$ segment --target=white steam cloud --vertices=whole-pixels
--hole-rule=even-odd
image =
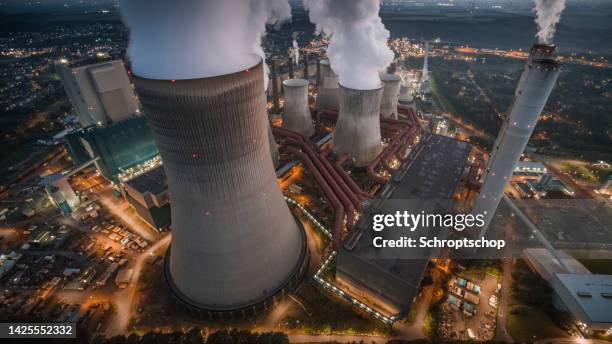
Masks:
[[[547,44],[551,44],[554,36],[557,23],[560,21],[562,12],[565,8],[566,2],[565,0],[534,0],[534,4],[535,6],[533,10],[536,14],[535,20],[538,26],[538,31],[537,36],[540,43]]]
[[[304,6],[308,9],[310,21],[317,25],[317,31],[332,37],[327,53],[333,71],[338,75],[340,84],[346,87],[361,90],[380,88],[379,72],[384,70],[393,60],[394,55],[387,45],[389,33],[384,26],[378,14],[380,7],[380,0],[304,0]]]
[[[294,63],[296,65],[300,64],[299,63],[299,46],[296,40],[294,38],[293,43],[293,49],[292,47]]]
[[[261,38],[266,34],[266,24],[278,23],[291,17],[291,9],[287,0],[160,0],[120,0],[120,8],[130,32],[130,41],[128,53],[132,61],[132,67],[135,74],[141,77],[156,79],[188,79],[215,76],[236,72],[252,67],[265,57],[261,44]]]

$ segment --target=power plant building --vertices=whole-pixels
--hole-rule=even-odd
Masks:
[[[144,173],[122,183],[122,193],[124,197],[135,210],[140,217],[152,227],[158,230],[161,230],[169,227],[171,223],[171,213],[168,187],[163,166],[160,165]]]
[[[105,178],[119,184],[119,176],[126,170],[154,158],[158,155],[158,150],[147,119],[143,116],[138,116],[101,126],[96,125],[81,129],[67,135],[66,140],[71,156],[77,166],[87,160],[97,157],[96,166]]]
[[[373,238],[381,234],[372,230],[372,214],[391,214],[400,209],[415,214],[424,211],[428,213],[441,213],[447,210],[439,208],[432,200],[451,200],[458,188],[467,168],[467,163],[472,147],[469,143],[442,136],[427,134],[411,152],[406,161],[401,165],[381,191],[380,197],[374,200],[365,208],[362,216],[352,231],[342,244],[338,253],[336,271],[336,278],[341,285],[348,285],[352,293],[358,294],[360,299],[368,299],[374,307],[389,316],[394,315],[403,316],[407,314],[417,294],[431,255],[436,254],[430,249],[423,249],[417,253],[419,259],[391,257],[381,258],[390,248],[377,248],[373,246]],[[434,229],[429,228],[427,235],[435,236]],[[423,232],[415,232],[415,236],[423,236]],[[401,200],[401,205],[396,200]]]
[[[235,318],[259,313],[277,302],[297,284],[305,272],[307,256],[305,232],[290,212],[279,188],[273,165],[267,133],[266,100],[263,87],[263,63],[249,69],[225,75],[194,79],[172,80],[160,80],[135,77],[134,82],[158,145],[168,183],[172,216],[172,244],[166,255],[164,274],[171,291],[181,306],[192,313],[211,318]]]
[[[89,60],[85,60],[67,64],[57,63],[56,68],[66,92],[77,113],[79,121],[82,127],[87,127],[93,125],[105,125],[110,122],[118,122],[136,115],[138,111],[138,105],[123,62],[119,60],[113,60],[101,62]]]

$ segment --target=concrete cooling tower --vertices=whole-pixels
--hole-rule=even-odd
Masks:
[[[308,102],[308,81],[304,79],[288,79],[283,82],[283,86],[285,98],[283,122],[282,127],[299,133],[307,137],[314,135],[315,130],[310,113]]]
[[[412,95],[408,86],[406,86],[402,85],[401,87],[400,85],[400,90],[398,102],[401,104],[406,105],[412,104],[414,100]]]
[[[485,226],[480,236],[485,234],[486,228],[492,219],[503,194],[504,189],[512,176],[514,169],[524,150],[556,82],[562,65],[549,53],[541,55],[541,50],[534,46],[532,53],[538,55],[530,57],[518,84],[512,104],[491,152],[491,157],[488,164],[482,188],[473,209],[474,214],[485,213]]]
[[[337,123],[333,135],[332,149],[341,154],[347,154],[353,157],[355,161],[355,165],[360,167],[367,166],[382,151],[380,124],[380,105],[383,92],[383,87],[371,90],[357,90],[340,86],[340,108]]]
[[[401,77],[395,74],[383,73],[380,77],[384,87],[381,101],[380,114],[385,118],[396,117],[397,113],[397,107],[400,89]]]
[[[315,103],[317,109],[322,109],[326,108],[339,109],[339,91],[338,76],[332,71],[329,60],[325,59],[320,61],[319,65],[320,67],[320,73],[318,81],[316,104]]]
[[[261,312],[274,304],[299,282],[306,268],[306,243],[303,229],[290,212],[279,189],[271,157],[263,82],[263,65],[260,63],[252,68],[227,75],[185,80],[158,80],[135,77],[134,82],[155,137],[164,165],[170,193],[172,218],[172,244],[166,255],[165,277],[171,291],[183,307],[192,313],[211,318],[236,318]]]

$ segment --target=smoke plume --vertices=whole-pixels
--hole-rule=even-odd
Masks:
[[[533,10],[536,14],[536,18],[535,20],[538,26],[538,31],[537,36],[540,43],[545,44],[551,44],[555,31],[557,23],[560,21],[562,12],[565,8],[566,0],[534,0],[534,4],[535,6]]]
[[[360,90],[380,88],[379,71],[383,71],[393,60],[394,55],[387,45],[389,33],[384,26],[378,14],[380,6],[380,0],[304,0],[304,6],[308,9],[310,19],[317,27],[317,31],[332,37],[327,52],[333,71],[338,75],[340,84],[346,87]]]
[[[130,41],[128,53],[132,61],[132,67],[135,74],[142,77],[154,79],[188,79],[221,75],[243,70],[253,66],[265,57],[261,44],[261,38],[266,32],[266,24],[279,22],[290,18],[291,10],[287,0],[244,0],[238,1],[216,0],[120,0],[120,8],[125,22],[130,30]]]
[[[294,38],[292,46],[294,47],[292,48],[293,54],[293,63],[296,65],[300,64],[299,63],[299,46],[296,40]]]

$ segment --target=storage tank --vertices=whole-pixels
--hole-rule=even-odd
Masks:
[[[263,64],[259,63],[251,68],[226,75],[184,80],[159,80],[134,77],[134,83],[159,148],[169,187],[172,217],[172,243],[166,255],[164,273],[171,291],[183,307],[192,313],[212,318],[233,318],[259,313],[274,304],[298,283],[305,270],[306,244],[304,230],[290,212],[278,186],[271,156],[263,81]]]
[[[308,81],[304,79],[288,79],[283,82],[283,87],[285,98],[283,118],[283,128],[300,133],[306,137],[310,137],[314,134],[315,130],[310,113],[308,102]]]
[[[368,90],[358,90],[340,86],[340,108],[337,123],[333,135],[332,149],[341,154],[347,154],[353,157],[355,165],[360,167],[367,166],[382,151],[380,124],[380,106],[383,90],[382,86],[376,89]]]

